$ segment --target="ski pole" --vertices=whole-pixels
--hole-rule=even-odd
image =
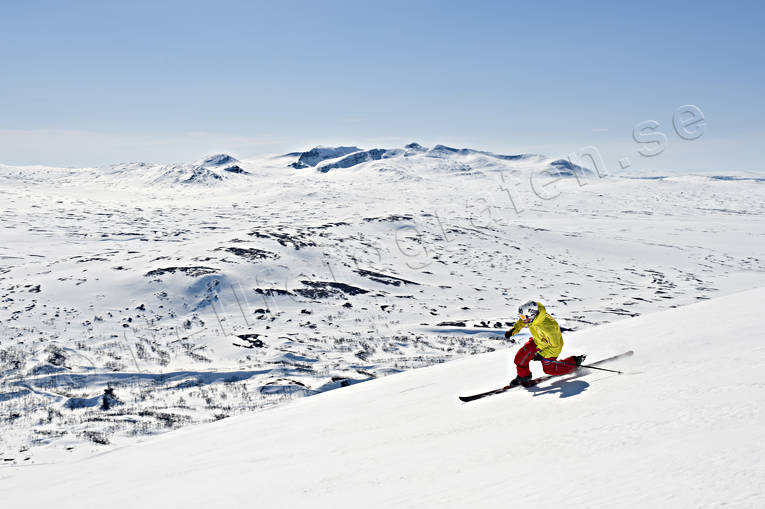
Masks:
[[[577,366],[577,365],[560,361],[555,360],[549,361],[551,360],[546,360],[549,362],[555,362],[555,363],[578,367],[598,370],[616,373],[620,374],[624,373],[621,371],[604,368],[599,367],[590,365],[581,365]]]

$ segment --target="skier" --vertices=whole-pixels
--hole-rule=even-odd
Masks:
[[[531,338],[516,354],[514,360],[517,370],[517,377],[510,382],[510,386],[522,385],[526,387],[532,385],[532,378],[529,364],[531,360],[541,360],[544,373],[551,375],[563,375],[573,372],[585,359],[585,355],[572,356],[560,361],[556,360],[563,347],[562,334],[559,325],[551,315],[547,313],[543,304],[529,300],[518,308],[520,317],[511,330],[505,331],[505,338],[507,339],[521,331],[524,327],[528,327],[532,334]]]

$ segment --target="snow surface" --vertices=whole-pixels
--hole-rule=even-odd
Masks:
[[[532,298],[541,300],[569,332],[765,285],[765,181],[686,176],[651,180],[599,176],[538,154],[501,155],[478,150],[411,144],[400,148],[372,149],[339,146],[244,161],[222,153],[194,162],[172,164],[130,163],[82,169],[0,167],[0,466],[70,461],[132,444],[154,435],[287,403],[295,399],[417,368],[505,347],[501,332],[514,318],[518,303]],[[102,396],[108,388],[114,391],[105,409]],[[315,166],[294,167],[302,158]]]
[[[759,289],[566,334],[564,354],[587,352],[592,360],[634,348],[636,355],[610,365],[628,371],[624,376],[593,371],[463,404],[455,396],[501,385],[508,379],[512,350],[502,350],[404,373],[303,399],[281,407],[183,430],[72,464],[17,467],[0,471],[0,500],[11,507],[110,508],[159,507],[456,507],[765,507],[765,441],[761,433],[765,424],[765,385],[762,381],[765,289]]]

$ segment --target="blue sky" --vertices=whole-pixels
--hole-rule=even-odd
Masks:
[[[92,165],[138,160],[163,162],[195,159],[207,153],[226,151],[240,157],[305,149],[314,145],[399,146],[411,141],[473,147],[506,153],[534,152],[560,156],[587,145],[597,146],[613,169],[620,157],[628,156],[636,168],[690,171],[765,170],[760,146],[765,139],[765,29],[765,8],[755,2],[629,2],[475,2],[233,2],[47,2],[2,2],[0,13],[0,162],[11,164]],[[705,135],[694,141],[684,141],[672,131],[672,112],[686,103],[697,105],[705,115]],[[668,138],[664,152],[652,159],[637,155],[641,146],[631,138],[635,123],[655,119]]]

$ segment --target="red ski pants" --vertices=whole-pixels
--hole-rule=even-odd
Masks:
[[[539,349],[532,338],[516,353],[514,361],[517,369],[517,375],[523,377],[528,376],[532,373],[529,368],[529,364],[535,354]],[[576,368],[575,360],[572,356],[561,361],[557,361],[555,357],[542,359],[542,366],[545,373],[551,375],[564,375],[573,372]]]

